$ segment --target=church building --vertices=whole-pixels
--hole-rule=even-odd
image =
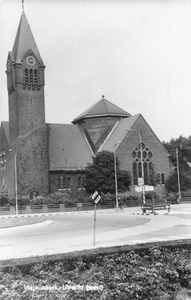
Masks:
[[[6,194],[12,199],[16,192],[20,195],[28,195],[34,192],[43,195],[59,191],[67,190],[75,194],[84,188],[85,180],[85,169],[88,163],[92,163],[92,157],[98,152],[105,150],[115,152],[120,162],[120,169],[131,171],[132,177],[131,193],[135,193],[135,188],[138,184],[138,180],[141,176],[141,158],[143,159],[144,179],[146,185],[153,166],[161,180],[154,190],[161,194],[165,194],[164,184],[173,167],[169,158],[169,154],[141,114],[132,115],[128,112],[114,104],[115,99],[111,99],[113,103],[107,100],[104,95],[96,103],[74,119],[70,124],[51,124],[45,122],[45,99],[44,95],[45,83],[45,67],[25,14],[23,11],[20,21],[12,51],[8,53],[6,68],[9,109],[9,121],[1,122],[0,133],[0,195]]]

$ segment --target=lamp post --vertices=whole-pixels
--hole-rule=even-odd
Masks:
[[[179,195],[178,200],[179,202],[181,200],[181,196],[180,183],[180,179],[179,166],[178,151],[177,147],[176,149],[176,153],[177,163],[177,170],[178,184]]]
[[[2,180],[3,186],[2,186],[4,190],[5,183],[5,180],[3,172],[3,170],[7,169],[6,168],[6,156],[5,149],[0,150],[3,152],[0,154],[0,163],[2,174]]]
[[[114,162],[115,176],[115,185],[116,199],[116,206],[117,212],[119,208],[118,203],[118,196],[117,181],[117,173],[116,158],[116,146],[120,144],[122,142],[120,141],[119,141],[115,143],[114,146]]]
[[[142,139],[141,135],[139,131],[134,129],[126,129],[126,131],[135,131],[139,136],[140,144],[141,160],[141,166],[142,182],[142,186],[143,200],[144,205],[145,203],[145,195],[144,180],[144,171],[143,158],[143,154],[142,143]]]
[[[16,206],[16,215],[18,215],[18,202],[17,187],[17,152],[13,152],[14,151],[11,149],[9,149],[9,152],[12,152],[14,153],[14,163],[15,177],[15,192]]]

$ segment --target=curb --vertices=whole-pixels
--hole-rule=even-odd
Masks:
[[[61,212],[43,213],[31,214],[13,215],[0,215],[0,219],[16,218],[31,217],[40,217],[44,216],[67,215],[74,214],[89,213],[93,213],[94,211],[95,210],[90,210],[86,211],[79,211]],[[113,209],[110,211],[98,210],[96,211],[98,214],[107,213],[121,213],[128,212],[123,210],[121,211],[117,211]]]
[[[52,225],[54,222],[50,220],[46,220],[46,221],[39,222],[34,224],[28,224],[20,225],[12,227],[2,228],[0,229],[0,233],[6,233],[7,231],[11,232],[10,231],[14,232],[15,231],[17,232],[18,230],[22,230],[26,228],[27,225],[27,228],[32,228],[41,227],[45,226]]]

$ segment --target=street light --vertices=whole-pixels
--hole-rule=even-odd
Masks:
[[[15,192],[16,206],[16,215],[18,215],[18,203],[17,188],[17,154],[15,151],[14,153],[12,149],[9,149],[9,152],[13,152],[14,154],[14,162],[15,176]]]
[[[134,131],[139,135],[140,143],[141,160],[141,166],[142,182],[143,185],[142,186],[143,200],[144,205],[145,203],[145,195],[144,180],[144,173],[143,158],[143,153],[142,144],[142,140],[140,132],[134,129],[126,129],[126,131]]]
[[[177,163],[177,170],[178,184],[178,192],[179,190],[178,203],[181,199],[181,195],[180,184],[180,179],[179,166],[178,151],[177,147],[176,149],[176,153]]]
[[[2,186],[4,190],[5,181],[3,171],[4,170],[6,169],[6,154],[7,153],[3,152],[0,154],[0,163],[2,174],[2,176],[3,186]],[[0,150],[2,151],[5,151],[5,149]]]
[[[116,159],[116,146],[120,144],[122,142],[120,141],[119,141],[115,143],[114,146],[114,161],[115,175],[115,185],[116,199],[116,204],[117,212],[119,207],[118,204],[118,196],[117,181],[117,174]]]

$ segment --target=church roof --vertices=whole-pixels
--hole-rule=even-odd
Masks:
[[[119,141],[121,141],[121,143],[127,134],[127,129],[131,129],[141,114],[137,114],[133,116],[128,117],[130,118],[125,118],[119,121],[119,122],[113,131],[110,135],[105,141],[101,147],[100,146],[99,152],[105,150],[113,152],[114,148],[114,145]]]
[[[12,60],[13,60],[18,63],[20,63],[23,57],[27,52],[27,51],[32,50],[36,57],[42,65],[43,63],[35,41],[31,30],[27,19],[25,13],[23,12],[21,16],[21,17],[20,21],[15,40],[13,48],[11,53],[10,53]]]
[[[130,117],[129,116],[131,115],[129,113],[110,102],[103,97],[105,96],[102,96],[102,99],[97,102],[92,106],[84,112],[74,119],[72,123],[76,123],[81,120],[84,119],[89,118],[93,118],[107,116]]]
[[[69,170],[84,169],[87,165],[88,162],[92,162],[93,153],[83,134],[83,133],[78,125],[68,124],[48,124],[49,130],[49,155],[50,159],[49,162],[49,170]]]
[[[8,142],[9,140],[9,122],[7,121],[2,121],[1,123],[1,127],[5,130],[4,131]]]

